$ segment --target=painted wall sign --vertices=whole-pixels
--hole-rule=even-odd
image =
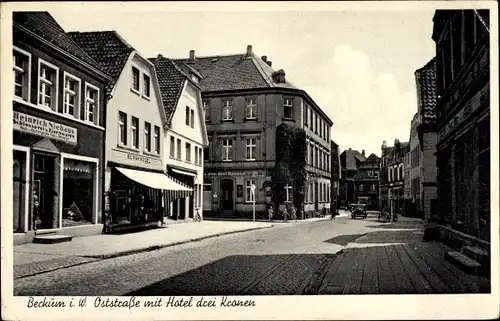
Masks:
[[[134,153],[119,149],[114,149],[114,147],[111,151],[110,159],[119,163],[123,162],[127,164],[142,166],[149,167],[147,168],[162,169],[162,163],[161,158],[157,158],[139,154]]]
[[[77,142],[77,129],[73,127],[68,126],[41,118],[19,112],[15,111],[13,113],[13,129],[15,130],[53,139],[76,144]]]
[[[232,172],[233,171],[221,171],[219,172],[205,172],[205,176],[211,177],[216,176],[261,176],[265,175],[263,171],[244,171],[240,172],[236,171]]]

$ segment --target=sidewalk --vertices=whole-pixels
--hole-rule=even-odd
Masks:
[[[345,247],[323,268],[321,280],[317,285],[319,294],[414,294],[437,293],[488,293],[490,289],[490,282],[485,278],[468,274],[452,264],[445,259],[445,252],[452,250],[442,243],[432,242],[423,242],[423,225],[420,220],[401,217],[399,221],[395,223],[382,224],[365,234],[354,236]]]
[[[199,223],[172,224],[165,227],[132,233],[122,234],[105,234],[74,238],[71,242],[52,244],[38,244],[32,243],[14,246],[14,278],[18,278],[67,267],[120,256],[143,252],[224,235],[272,227],[272,223],[250,222],[224,222],[204,221]]]

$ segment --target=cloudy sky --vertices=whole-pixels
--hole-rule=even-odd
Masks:
[[[220,54],[244,53],[250,43],[258,56],[267,55],[275,69],[283,68],[290,82],[306,90],[334,122],[331,138],[340,145],[341,150],[352,148],[380,155],[380,147],[383,140],[391,144],[395,138],[405,141],[409,139],[410,121],[417,110],[414,71],[427,63],[435,53],[434,43],[431,39],[433,9],[428,7],[401,11],[387,11],[388,7],[378,7],[369,11],[359,6],[357,10],[341,10],[333,6],[321,11],[280,6],[278,11],[266,9],[263,3],[253,11],[251,6],[243,11],[235,7],[222,9],[218,7],[208,10],[191,7],[190,11],[154,4],[140,5],[140,12],[122,3],[118,3],[119,10],[104,9],[98,5],[62,10],[58,8],[49,11],[66,31],[116,30],[143,55],[151,57],[161,53],[165,56],[176,58],[188,56],[190,48],[196,50],[197,56]]]

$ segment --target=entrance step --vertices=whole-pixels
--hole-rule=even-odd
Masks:
[[[450,262],[458,267],[467,273],[475,275],[479,275],[481,268],[481,264],[465,255],[459,252],[455,251],[449,251],[451,252],[446,252],[445,256],[446,260],[450,261]]]
[[[481,248],[473,246],[465,246],[463,247],[462,248],[462,253],[468,257],[479,262],[483,263],[489,261],[489,252]]]
[[[58,243],[69,242],[72,240],[72,236],[68,235],[48,234],[44,234],[46,235],[38,235],[34,237],[33,243],[46,244],[53,244]]]

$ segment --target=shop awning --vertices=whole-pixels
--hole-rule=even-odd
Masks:
[[[179,191],[192,191],[192,189],[178,182],[172,178],[162,173],[158,173],[136,170],[127,169],[118,167],[115,168],[130,179],[138,183],[152,188],[164,190]]]
[[[196,177],[196,174],[191,172],[181,170],[173,168],[171,170],[176,173],[188,176]]]

